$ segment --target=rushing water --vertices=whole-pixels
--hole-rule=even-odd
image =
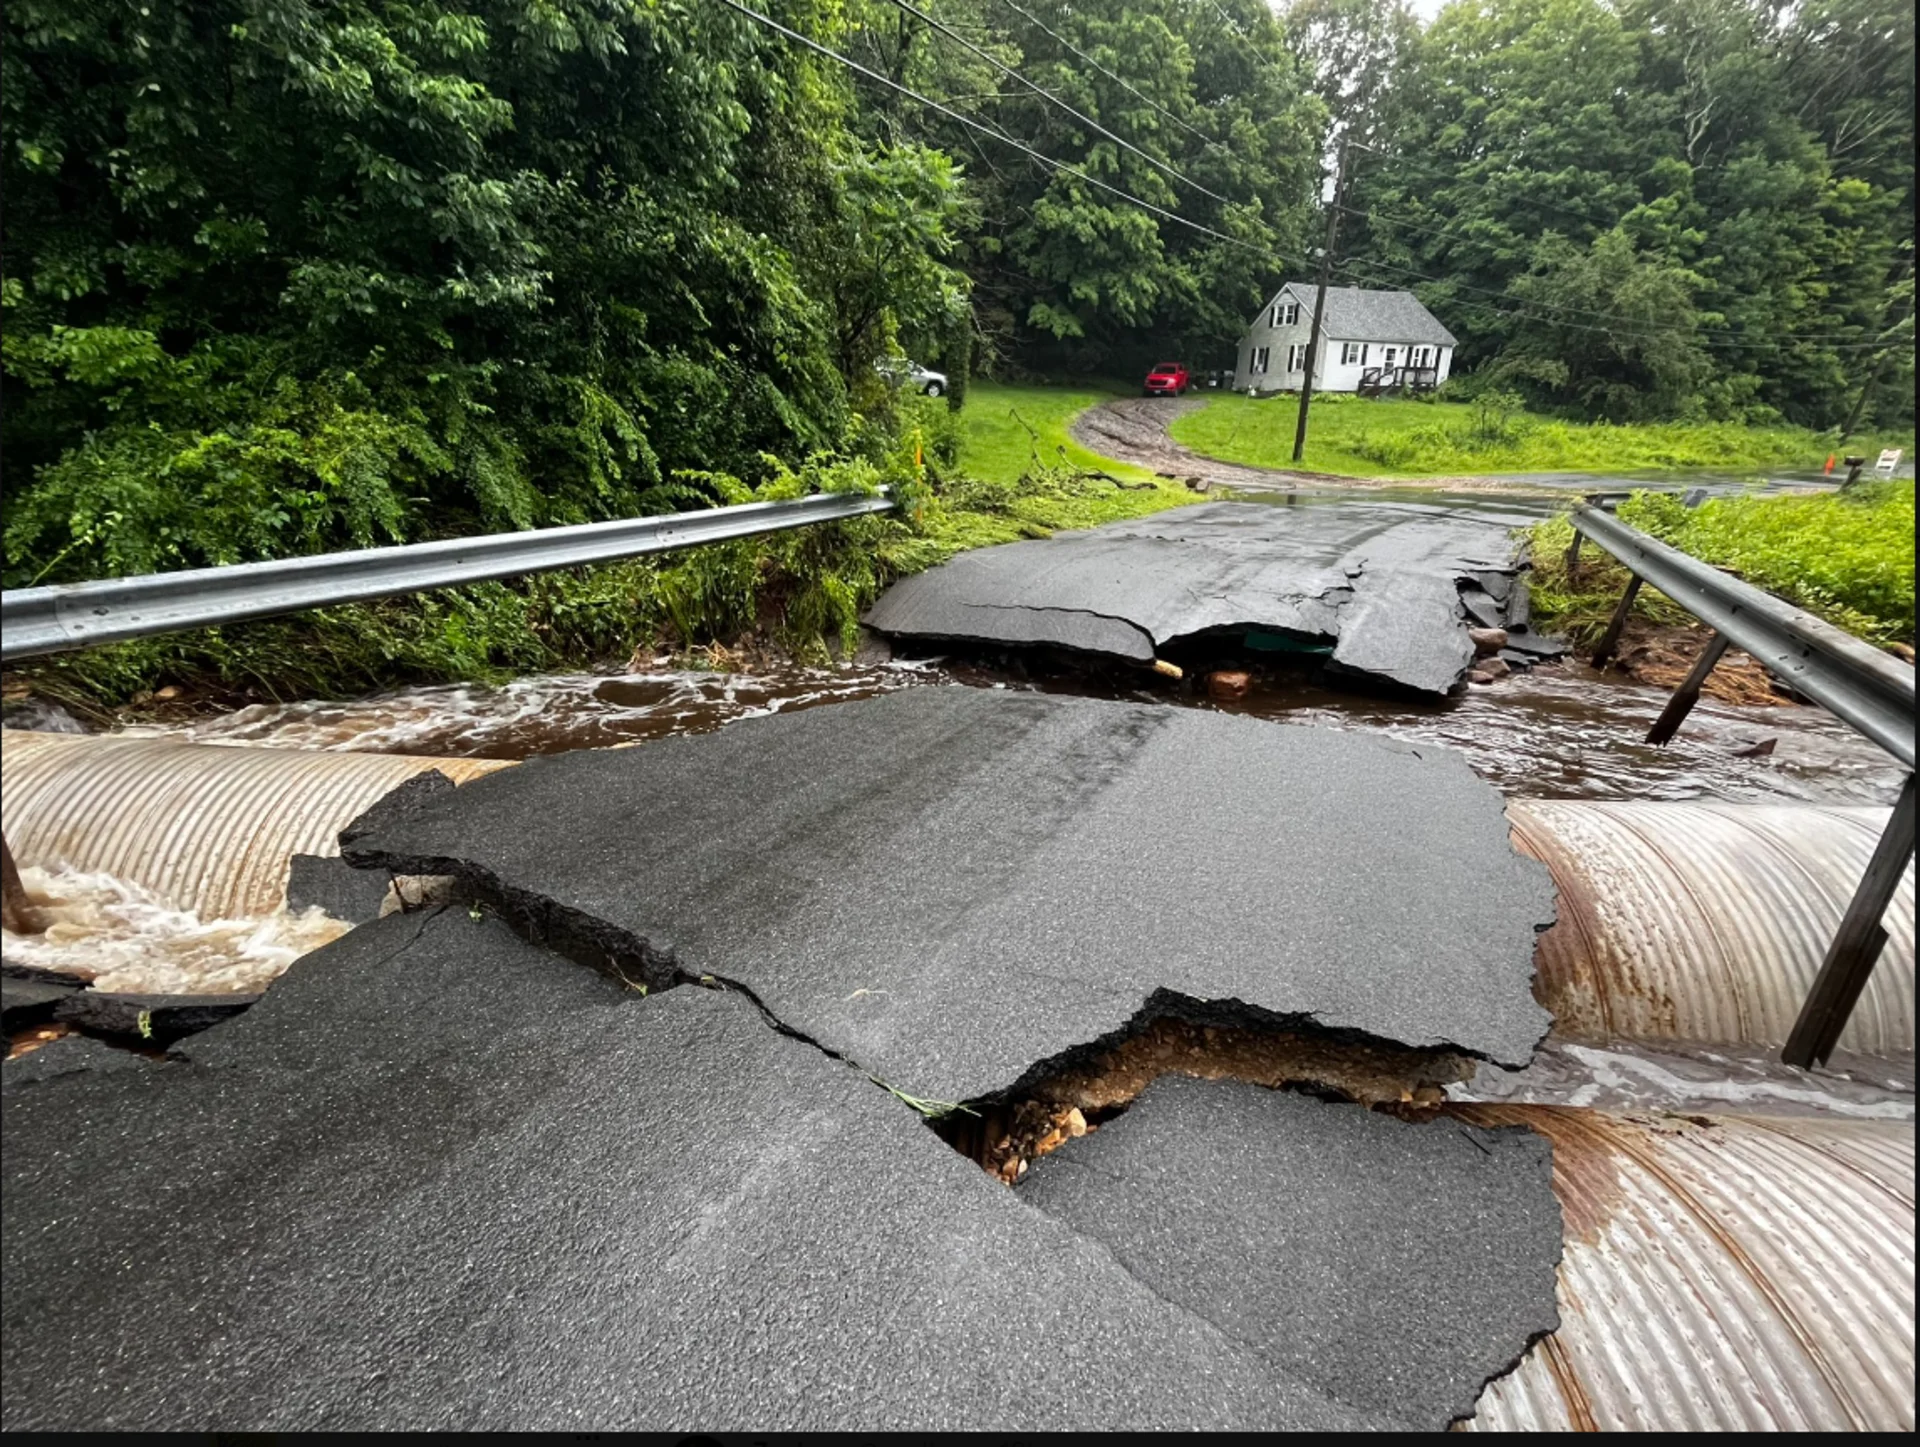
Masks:
[[[105,874],[28,865],[20,870],[27,902],[46,927],[31,934],[4,933],[5,957],[9,963],[70,974],[104,991],[152,994],[227,994],[259,991],[301,956],[341,936],[350,927],[315,908],[296,913],[282,910],[258,917],[206,919],[176,906],[145,887]]]
[[[1863,1119],[1913,1120],[1915,1077],[1913,1057],[1894,1059],[1836,1054],[1824,1067],[1807,1071],[1783,1064],[1775,1052],[1752,1046],[1614,1041],[1603,1047],[1551,1039],[1540,1045],[1528,1067],[1514,1072],[1483,1064],[1470,1081],[1447,1087],[1453,1101],[1576,1106],[1623,1112],[1647,1110],[1770,1115],[1837,1115]]]
[[[128,734],[164,734],[205,742],[451,756],[512,758],[632,744],[677,734],[706,732],[738,719],[859,699],[905,687],[947,684],[1028,689],[1216,709],[1302,725],[1362,730],[1457,749],[1494,787],[1515,796],[1885,804],[1895,796],[1900,774],[1889,756],[1819,709],[1794,706],[1743,708],[1702,701],[1675,742],[1661,749],[1641,742],[1668,695],[1664,690],[1603,678],[1579,664],[1553,664],[1436,705],[1341,692],[1289,671],[1257,679],[1245,699],[1216,703],[1193,681],[1173,685],[1149,674],[1032,668],[1022,660],[939,659],[819,669],[784,666],[753,675],[662,670],[632,675],[559,674],[524,678],[499,687],[468,685],[420,688],[350,701],[258,705],[192,724],[131,727]]]
[[[1436,703],[1335,690],[1306,668],[1256,668],[1249,693],[1231,701],[1212,700],[1197,675],[1175,682],[1154,674],[1033,653],[956,653],[949,656],[814,668],[783,664],[749,674],[656,668],[622,675],[570,673],[521,678],[505,685],[421,687],[355,700],[262,705],[188,723],[133,726],[124,732],[226,744],[516,759],[580,749],[627,747],[670,736],[711,731],[738,720],[860,699],[907,687],[962,686],[1017,689],[1221,710],[1290,724],[1357,730],[1456,749],[1490,783],[1508,796],[1868,804],[1891,803],[1901,777],[1890,757],[1821,710],[1796,706],[1742,708],[1703,700],[1672,745],[1659,749],[1641,741],[1669,695],[1571,663],[1540,667]],[[1604,1048],[1550,1040],[1524,1072],[1487,1070],[1452,1094],[1459,1099],[1569,1104],[1613,1109],[1726,1110],[1911,1119],[1913,1114],[1913,1062],[1843,1061],[1818,1072],[1793,1071],[1762,1050],[1616,1042]],[[260,988],[297,956],[345,928],[317,914],[203,922],[134,885],[104,877],[28,870],[28,885],[56,922],[38,941],[5,940],[9,959],[79,969],[105,988],[198,992]],[[1485,497],[1450,501],[1518,526],[1541,504]],[[1308,494],[1264,499],[1274,505],[1320,505],[1333,499]]]
[[[570,673],[524,677],[500,686],[460,685],[421,687],[354,700],[258,705],[186,725],[141,725],[124,730],[127,735],[180,737],[188,741],[449,757],[523,758],[575,750],[626,746],[680,734],[707,733],[733,721],[860,699],[915,685],[946,681],[930,664],[890,663],[822,668],[781,665],[755,674],[660,669],[626,676]]]

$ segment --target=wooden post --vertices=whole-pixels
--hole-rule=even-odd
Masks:
[[[1670,699],[1646,737],[1648,743],[1663,745],[1670,742],[1698,700],[1705,682],[1728,648],[1730,640],[1717,631],[1709,641],[1687,677]]]
[[[1825,1061],[1831,1055],[1885,945],[1887,934],[1882,922],[1915,848],[1916,801],[1914,775],[1908,775],[1888,826],[1879,841],[1782,1053],[1784,1062],[1804,1069]]]
[[[1327,229],[1319,267],[1315,309],[1310,328],[1310,337],[1300,398],[1292,460],[1296,462],[1302,461],[1308,430],[1308,417],[1323,336],[1325,303],[1336,240],[1340,208],[1343,201],[1347,161],[1347,148],[1343,141],[1339,154],[1333,199],[1328,209]]]
[[[1596,669],[1603,668],[1611,658],[1618,644],[1634,602],[1644,581],[1636,573],[1631,578],[1607,627],[1594,649],[1591,660],[1592,664]]]
[[[1583,536],[1576,527],[1564,557],[1564,564],[1569,581],[1577,580]]]
[[[16,934],[37,933],[44,927],[36,912],[27,901],[25,890],[9,845],[0,834],[0,924],[7,930]]]

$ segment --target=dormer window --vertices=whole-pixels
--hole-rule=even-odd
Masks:
[[[1300,307],[1298,301],[1276,301],[1270,308],[1270,326],[1276,328],[1297,325]]]

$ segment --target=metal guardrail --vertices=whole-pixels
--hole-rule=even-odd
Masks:
[[[1829,1058],[1886,944],[1882,921],[1915,848],[1915,670],[1802,610],[1642,533],[1592,502],[1573,510],[1574,542],[1568,553],[1569,571],[1576,567],[1581,537],[1590,538],[1631,570],[1631,579],[1592,655],[1595,667],[1603,667],[1617,646],[1639,589],[1648,583],[1714,629],[1715,634],[1648,734],[1648,742],[1668,743],[1698,699],[1705,681],[1729,646],[1738,646],[1794,691],[1817,702],[1892,754],[1909,771],[1893,815],[1859,883],[1781,1055],[1787,1063],[1806,1068]]]
[[[315,608],[658,553],[890,511],[896,504],[885,494],[821,494],[795,500],[753,503],[695,512],[301,557],[273,561],[7,591],[0,595],[0,659],[10,661],[139,637],[269,617]]]
[[[1911,769],[1915,766],[1915,670],[1809,613],[1640,532],[1598,506],[1587,505],[1573,511],[1572,525],[1625,565],[1637,579],[1650,584],[1748,654],[1790,688],[1829,709]],[[1619,638],[1612,625],[1595,650],[1595,664],[1604,663]]]

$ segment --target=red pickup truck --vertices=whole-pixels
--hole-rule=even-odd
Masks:
[[[1155,366],[1145,378],[1145,395],[1182,395],[1190,388],[1191,382],[1189,371],[1183,363],[1162,363]]]

